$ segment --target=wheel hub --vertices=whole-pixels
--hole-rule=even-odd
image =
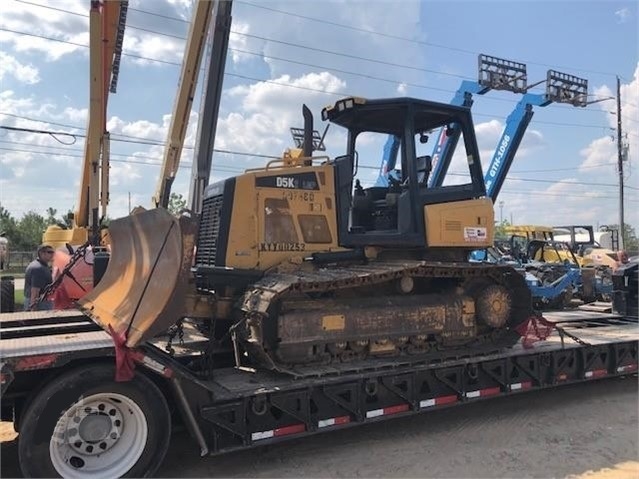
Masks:
[[[498,285],[490,285],[481,291],[478,295],[476,301],[476,308],[477,316],[483,323],[495,328],[500,328],[506,325],[511,313],[512,307],[512,299],[508,291],[505,287]]]
[[[67,442],[72,449],[81,454],[92,456],[102,454],[113,447],[121,436],[123,424],[122,415],[118,408],[111,404],[101,401],[96,401],[77,407],[67,423],[65,434]]]

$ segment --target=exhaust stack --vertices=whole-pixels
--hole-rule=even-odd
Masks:
[[[304,126],[303,151],[303,157],[311,157],[313,150],[313,116],[311,111],[304,103],[303,108]]]

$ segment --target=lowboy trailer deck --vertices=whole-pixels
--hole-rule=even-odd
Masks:
[[[9,313],[0,315],[2,363],[2,420],[12,420],[19,434],[20,463],[24,473],[35,476],[88,474],[92,476],[139,475],[154,473],[166,451],[172,422],[183,421],[204,457],[284,440],[488,398],[638,372],[639,329],[635,317],[578,310],[546,313],[545,319],[559,327],[545,340],[526,348],[521,343],[505,350],[454,356],[440,360],[398,357],[328,365],[301,366],[285,373],[233,367],[233,351],[210,351],[211,345],[193,325],[185,324],[182,339],[172,339],[172,354],[166,353],[166,336],[144,344],[130,359],[137,364],[132,382],[114,382],[116,356],[113,339],[79,311]],[[205,348],[211,361],[201,365]],[[33,459],[45,456],[44,467]],[[139,458],[129,452],[139,450]]]

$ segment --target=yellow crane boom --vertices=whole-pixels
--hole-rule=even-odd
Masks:
[[[161,171],[153,201],[155,207],[161,206],[166,208],[168,205],[171,187],[177,173],[196,87],[207,34],[209,27],[214,1],[210,0],[198,0],[194,6],[194,12],[185,47],[185,52],[179,81],[179,85],[173,109]]]
[[[90,23],[90,103],[84,155],[84,160],[78,208],[75,214],[75,225],[81,227],[92,226],[91,214],[98,209],[99,204],[102,208],[102,215],[106,214],[106,207],[108,203],[108,153],[108,134],[106,130],[106,111],[109,92],[115,92],[118,74],[128,1],[95,1],[91,1]]]
[[[80,245],[87,241],[90,233],[96,236],[99,229],[99,216],[105,216],[109,198],[109,135],[106,129],[106,111],[109,92],[115,93],[117,84],[128,5],[128,0],[92,0],[89,18],[90,46],[90,98],[86,137],[77,207],[73,215],[73,228],[65,230],[53,225],[43,234],[43,241],[55,247],[64,246],[65,244]]]

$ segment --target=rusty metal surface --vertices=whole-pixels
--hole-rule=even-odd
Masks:
[[[286,303],[304,295],[318,296],[326,300],[323,294],[372,286],[365,295],[357,295],[360,307],[380,295],[387,296],[379,286],[389,285],[407,275],[416,278],[439,280],[452,280],[452,284],[467,285],[472,291],[489,284],[497,284],[509,291],[513,302],[508,305],[509,314],[508,321],[503,327],[486,330],[474,330],[472,335],[457,334],[455,330],[443,330],[425,343],[427,333],[408,338],[411,344],[410,350],[427,350],[440,340],[446,343],[473,342],[474,346],[503,347],[511,345],[520,337],[513,329],[528,319],[533,313],[529,291],[522,276],[510,267],[497,265],[476,265],[465,263],[449,263],[401,260],[372,262],[361,265],[319,268],[309,271],[301,268],[297,271],[283,273],[277,272],[268,273],[248,290],[243,297],[241,308],[245,313],[246,329],[244,345],[249,352],[262,366],[283,371],[290,370],[290,365],[310,362],[343,361],[347,359],[343,353],[344,347],[353,352],[350,356],[360,357],[360,348],[368,348],[371,353],[378,349],[398,353],[405,350],[405,338],[371,338],[370,344],[362,344],[358,333],[337,339],[329,332],[332,341],[320,340],[311,345],[306,341],[282,343],[282,324],[277,314],[273,315],[274,308],[287,308]],[[383,313],[392,317],[392,308],[386,308]],[[451,289],[440,293],[454,293],[456,286]],[[338,311],[330,311],[330,315],[345,314]],[[305,320],[300,315],[298,327]],[[395,346],[386,344],[390,341],[396,341]],[[282,354],[276,353],[282,345]]]
[[[345,335],[357,339],[385,338],[401,336],[437,333],[447,330],[471,335],[475,333],[474,323],[464,324],[461,320],[461,314],[464,298],[460,296],[430,295],[385,296],[368,298],[363,302],[358,298],[344,298],[329,300],[301,301],[286,301],[286,310],[280,314],[278,326],[280,345],[291,343],[310,343],[326,341],[340,341]],[[340,317],[341,321],[335,321],[335,317]]]
[[[194,228],[191,219],[183,217],[179,220],[162,208],[158,208],[112,221],[109,227],[112,244],[112,253],[106,273],[96,288],[79,301],[80,309],[106,330],[112,327],[116,333],[126,333],[128,347],[133,347],[173,325],[184,314],[184,300],[190,286],[190,267],[194,244]]]

